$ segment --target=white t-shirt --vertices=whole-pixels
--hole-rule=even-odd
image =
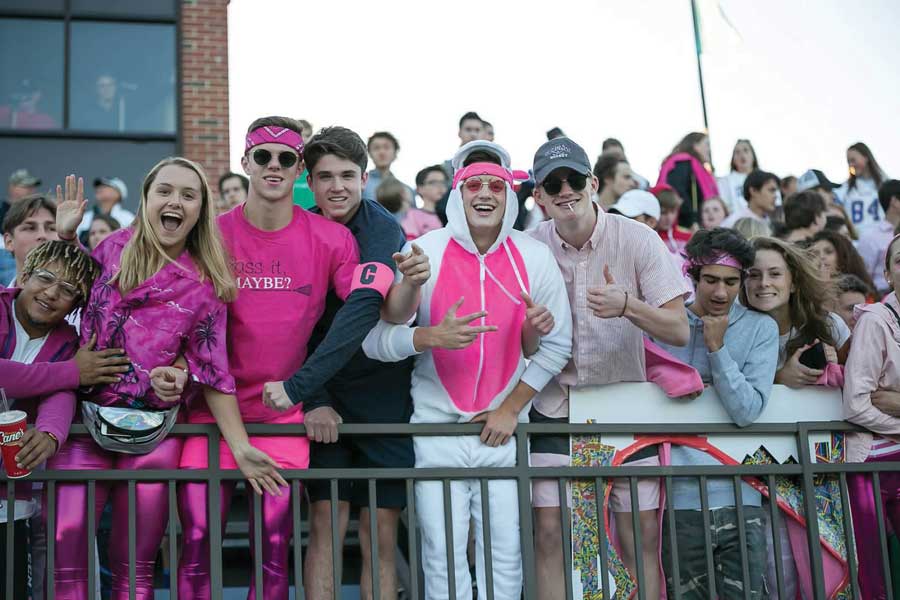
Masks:
[[[40,338],[31,339],[17,318],[15,311],[15,300],[13,300],[11,308],[15,328],[16,344],[10,360],[26,364],[32,364],[48,338],[49,333]],[[37,513],[37,503],[34,499],[30,500],[16,499],[14,507],[14,520],[30,518]],[[0,523],[7,523],[6,498],[1,498],[0,503]],[[9,399],[12,403],[13,399]]]
[[[118,222],[122,228],[126,228],[133,222],[136,217],[134,213],[124,208],[120,202],[114,205],[110,212],[110,216]],[[82,232],[89,230],[94,217],[94,210],[86,210],[82,220],[76,230],[76,234],[80,236]]]
[[[743,185],[748,174],[732,171],[728,175],[717,178],[717,184],[720,196],[728,208],[729,214],[747,207],[747,202],[743,195]]]
[[[851,336],[851,331],[841,317],[835,313],[828,312],[829,328],[836,343],[836,349],[841,348]],[[779,357],[777,369],[781,369],[784,365],[787,359],[785,352],[786,347],[789,341],[795,337],[798,333],[796,329],[792,329],[789,333],[785,334],[779,336]]]
[[[849,181],[844,183],[835,193],[838,199],[845,209],[854,226],[862,233],[868,228],[874,226],[885,219],[884,212],[878,200],[878,190],[874,180],[869,178],[857,178],[853,190],[848,187]]]
[[[738,220],[749,217],[757,220],[769,225],[770,221],[768,217],[761,217],[750,210],[749,207],[746,206],[733,212],[722,222],[720,226],[726,228],[732,228]]]

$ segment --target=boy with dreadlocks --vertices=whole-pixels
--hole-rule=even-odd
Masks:
[[[79,384],[98,381],[96,368],[109,369],[107,377],[115,377],[117,360],[85,350],[76,355],[78,341],[76,332],[65,320],[66,315],[82,304],[100,268],[94,260],[76,247],[57,241],[48,241],[34,248],[28,255],[19,275],[20,289],[0,287],[0,383],[8,395],[11,407],[26,412],[29,425],[16,458],[17,464],[30,471],[55,454],[66,439],[74,412],[75,402],[74,390]],[[27,573],[26,564],[28,520],[39,511],[30,484],[16,486],[13,532],[20,541],[15,544],[14,598],[26,598]],[[4,506],[0,520],[5,534],[7,513]],[[112,363],[98,368],[97,361]],[[0,586],[4,595],[8,591]]]

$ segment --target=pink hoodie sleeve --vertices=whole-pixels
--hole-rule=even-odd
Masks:
[[[884,366],[888,344],[896,344],[887,324],[877,315],[872,313],[865,313],[860,318],[854,331],[854,339],[867,341],[853,344],[845,366],[845,381],[843,389],[843,399],[844,417],[851,422],[864,427],[875,433],[887,435],[900,435],[900,418],[893,417],[882,412],[872,405],[871,394],[878,389]]]
[[[75,393],[71,391],[63,391],[54,393],[48,396],[41,398],[37,408],[37,416],[35,424],[36,429],[53,434],[58,439],[60,449],[66,441],[75,412],[76,402]]]
[[[5,359],[0,359],[0,387],[4,388],[8,396],[15,397],[33,397],[63,391],[73,391],[79,386],[80,374],[75,358],[66,361],[56,362],[45,362],[26,364]]]

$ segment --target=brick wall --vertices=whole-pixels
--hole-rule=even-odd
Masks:
[[[181,18],[182,30],[182,91],[182,153],[186,157],[199,162],[204,166],[211,185],[215,188],[218,177],[229,170],[229,124],[227,13],[228,0],[182,0]]]

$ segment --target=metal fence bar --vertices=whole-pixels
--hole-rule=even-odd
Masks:
[[[221,600],[223,594],[222,551],[222,489],[221,473],[219,469],[219,450],[220,444],[219,431],[217,427],[213,427],[206,430],[208,434],[208,469],[211,473],[207,480],[207,488],[209,515],[208,521],[209,527],[210,551],[210,588],[212,600]]]
[[[780,512],[777,502],[777,490],[774,475],[767,475],[767,481],[769,496],[770,526],[772,534],[776,576],[776,586],[779,599],[785,597],[783,564],[782,561],[782,550],[780,542]]]
[[[55,600],[55,548],[56,526],[56,481],[49,481],[46,486],[47,502],[47,517],[46,522],[47,536],[47,558],[46,569],[47,573],[45,591],[45,597],[49,600]]]
[[[878,527],[878,532],[879,544],[881,552],[885,591],[887,600],[893,600],[892,580],[887,542],[887,537],[885,523],[885,515],[883,509],[883,504],[881,495],[880,478],[878,473],[873,473],[872,478],[872,485],[875,504],[875,514]]]
[[[169,590],[170,600],[177,600],[178,594],[178,580],[177,576],[179,559],[178,554],[177,526],[178,522],[177,501],[176,487],[175,482],[169,480],[168,486],[169,521],[168,528],[169,578]]]
[[[529,466],[528,439],[527,432],[523,433],[521,431],[516,433],[516,461],[514,470],[516,474],[518,511],[519,515],[521,554],[523,578],[523,595],[526,600],[536,600],[537,594],[536,590],[534,546],[531,499],[531,484]]]
[[[135,600],[136,596],[135,585],[130,583],[136,582],[136,482],[130,479],[128,482],[128,560],[129,584],[129,600]]]
[[[373,599],[381,600],[380,562],[379,559],[379,541],[377,521],[377,496],[376,481],[373,479],[368,479],[369,518],[370,556],[372,573],[371,575],[372,595]],[[396,590],[391,592],[395,594]]]
[[[15,566],[14,555],[15,541],[14,537],[15,519],[15,480],[7,480],[7,487],[6,526],[6,559],[5,563],[6,573],[5,579],[6,585],[6,600],[15,600]],[[21,539],[19,543],[25,543]]]
[[[709,596],[710,600],[715,600],[716,596],[715,569],[713,557],[711,533],[710,512],[708,499],[707,480],[706,476],[699,476],[699,486],[701,505],[701,510],[703,522],[705,547],[705,552],[707,564],[707,575]]]
[[[263,594],[264,582],[262,564],[262,532],[263,524],[261,496],[254,491],[250,486],[247,486],[247,492],[252,498],[253,520],[253,551],[254,587],[256,600],[263,600]]]
[[[628,477],[631,511],[631,521],[633,533],[635,562],[635,566],[638,585],[637,596],[639,600],[646,600],[646,575],[643,560],[643,544],[639,512],[640,511],[636,477]]]
[[[88,481],[87,486],[87,500],[86,504],[87,520],[87,538],[88,542],[87,553],[87,589],[92,591],[96,589],[96,569],[95,560],[97,549],[96,541],[97,529],[95,504],[96,500],[96,481]]]
[[[445,545],[447,560],[448,584],[449,598],[456,598],[455,556],[452,510],[451,483],[448,479],[442,482],[443,491],[445,538]]]
[[[567,483],[565,479],[561,478],[557,480],[560,505],[560,513],[563,554],[563,558],[565,594],[566,600],[573,600],[573,589],[572,572],[573,568],[571,551],[572,547],[571,534],[570,510],[568,504]]]
[[[302,565],[303,561],[302,542],[301,499],[301,493],[300,482],[294,479],[290,484],[292,508],[293,545],[294,551],[294,573],[295,593],[297,600],[304,600],[305,596],[303,582],[303,572]]]
[[[665,476],[666,507],[669,533],[669,542],[671,554],[671,564],[665,567],[671,570],[671,578],[673,582],[673,594],[675,600],[682,600],[679,560],[674,503],[671,491],[673,489],[671,476]]]
[[[855,599],[862,598],[859,588],[858,577],[858,571],[855,538],[850,511],[849,495],[847,485],[847,478],[845,473],[841,473],[839,476],[841,499],[843,510],[843,523],[847,552],[847,559],[850,572],[851,597]]]
[[[408,590],[411,600],[418,600],[419,596],[419,563],[417,531],[418,533],[417,523],[414,482],[412,479],[406,479],[407,512],[408,552],[408,558],[410,574],[409,590]]]
[[[482,531],[485,567],[485,584],[486,588],[485,593],[488,600],[493,600],[494,596],[493,571],[493,563],[490,518],[490,500],[488,480],[481,478],[480,485],[482,520]]]
[[[746,527],[741,485],[742,481],[739,476],[734,476],[733,480],[735,504],[740,551],[742,574],[743,595],[745,600],[750,600],[750,586],[749,565],[747,551],[747,544]]]
[[[815,598],[825,598],[825,590],[818,522],[813,468],[814,462],[810,455],[809,446],[809,429],[806,424],[800,423],[798,429],[796,437],[802,470],[802,489],[804,500],[804,510],[806,517],[806,526],[810,556],[813,587]]]
[[[332,570],[333,596],[334,600],[340,600],[342,581],[342,550],[339,537],[340,529],[338,479],[330,479],[330,503],[332,539]]]
[[[609,587],[609,571],[607,545],[607,539],[604,514],[605,479],[601,477],[594,477],[595,493],[595,499],[598,528],[599,556],[601,579],[601,584],[603,592],[603,598],[611,598]]]

